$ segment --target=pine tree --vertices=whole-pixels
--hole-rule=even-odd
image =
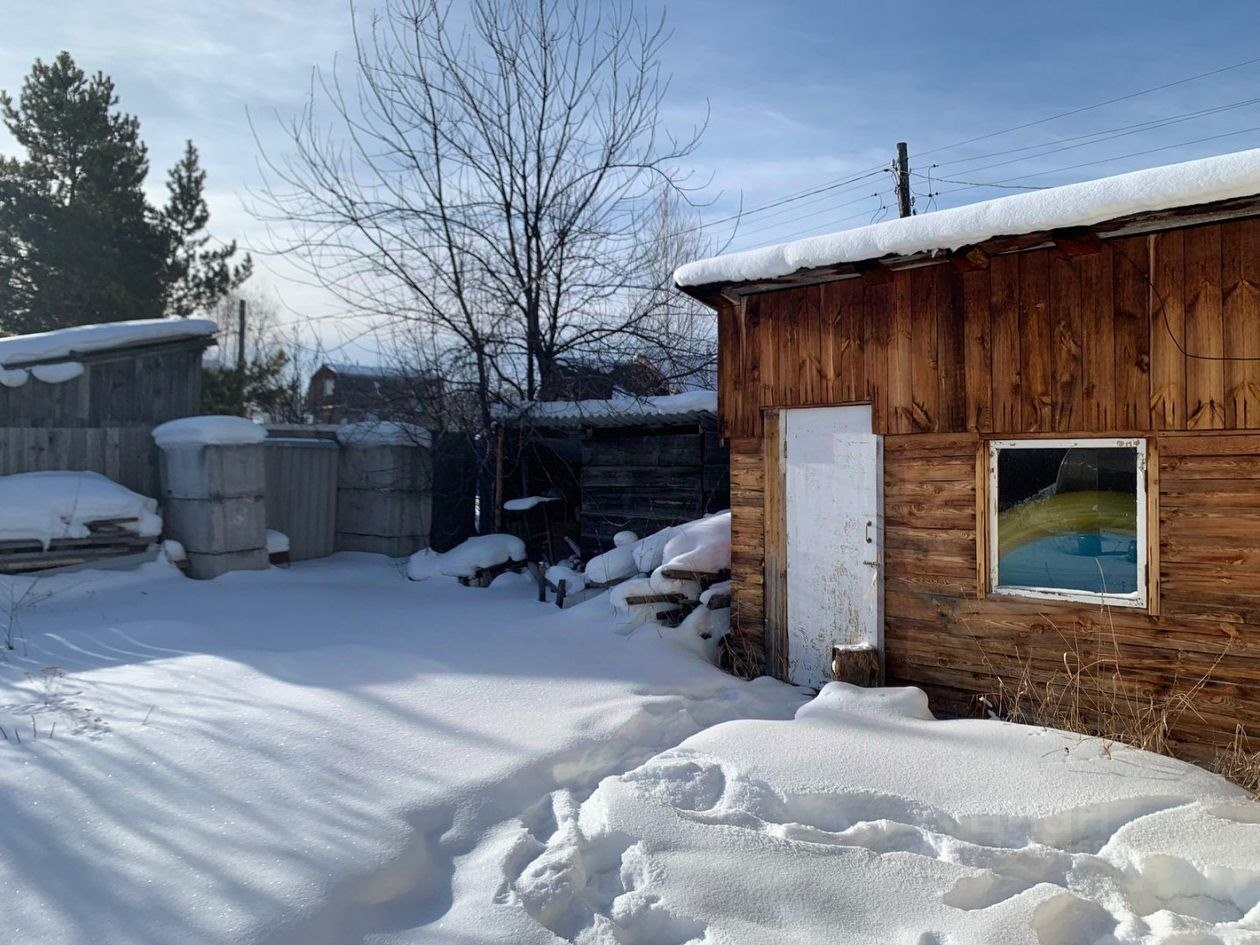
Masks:
[[[216,249],[206,249],[211,238],[205,230],[209,220],[209,210],[204,198],[206,173],[200,166],[198,153],[191,140],[187,141],[184,155],[168,174],[167,188],[169,196],[163,215],[172,238],[172,282],[167,307],[167,314],[183,317],[210,310],[216,302],[245,281],[252,273],[252,260],[247,253],[239,264],[230,263],[237,250],[235,241]]]
[[[142,188],[150,166],[136,117],[119,111],[113,80],[99,72],[90,77],[63,51],[49,64],[37,59],[17,98],[0,91],[0,119],[27,156],[22,160],[0,158],[0,334],[46,330],[70,325],[188,313],[195,308],[205,309],[249,275],[250,260],[230,266],[235,246],[206,250],[208,213],[202,193],[205,178],[191,144],[171,175],[171,202],[162,212],[149,205]]]

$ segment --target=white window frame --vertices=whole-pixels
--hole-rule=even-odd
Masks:
[[[1140,438],[1107,438],[1051,439],[1026,438],[1022,439],[988,441],[988,559],[989,593],[998,596],[1067,601],[1146,609],[1148,605],[1149,576],[1147,571],[1148,509],[1147,496],[1147,441]],[[1136,450],[1137,558],[1138,590],[1132,593],[1122,594],[999,584],[998,563],[998,456],[1003,449],[1069,449],[1078,447],[1095,448],[1131,448]]]

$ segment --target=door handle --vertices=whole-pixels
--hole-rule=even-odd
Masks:
[[[865,541],[869,544],[873,543],[873,539],[871,533],[871,529],[873,526],[873,521],[867,520],[865,527]]]

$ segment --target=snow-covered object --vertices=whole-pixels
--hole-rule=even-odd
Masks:
[[[426,429],[415,424],[392,421],[365,421],[339,426],[336,433],[337,440],[343,447],[358,448],[368,448],[380,446],[412,446],[427,447],[431,446],[431,435]]]
[[[631,578],[613,587],[609,592],[609,600],[614,612],[624,616],[630,616],[636,607],[642,607],[646,605],[632,605],[628,603],[628,598],[638,596],[646,596],[654,593],[649,578]]]
[[[15,388],[20,387],[26,383],[29,379],[30,375],[29,371],[22,369],[7,369],[0,367],[0,385],[9,388]]]
[[[424,580],[437,574],[456,577],[472,577],[477,570],[485,569],[511,562],[523,562],[527,556],[524,542],[518,537],[505,534],[491,534],[472,537],[445,553],[438,553],[424,548],[408,558],[407,575],[412,580]]]
[[[704,517],[677,527],[663,546],[661,568],[712,573],[731,568],[731,518],[729,510]]]
[[[566,594],[575,594],[585,589],[586,585],[586,576],[581,572],[575,570],[567,565],[557,564],[549,567],[545,573],[546,579],[554,586],[558,588],[561,581],[565,582]]]
[[[619,777],[607,778],[583,803],[560,808],[555,828],[516,885],[537,916],[566,902],[598,902],[601,874],[579,871],[611,846],[621,852],[621,874],[637,877],[632,894],[644,907],[610,909],[611,940],[737,942],[741,945],[930,945],[1105,945],[1248,945],[1260,939],[1260,805],[1218,777],[1178,761],[1081,736],[988,720],[935,721],[918,689],[864,689],[832,682],[790,722],[740,721],[709,728]],[[637,938],[650,926],[675,930],[671,939]],[[573,876],[572,884],[548,883],[547,876]]]
[[[266,532],[266,550],[269,555],[285,553],[290,552],[290,538],[285,534],[276,530],[268,529]]]
[[[690,391],[681,394],[637,397],[621,394],[611,398],[575,401],[534,402],[523,406],[499,411],[500,416],[511,418],[522,417],[538,426],[603,426],[637,422],[685,422],[716,414],[717,406],[716,391]]]
[[[161,544],[162,552],[167,561],[173,564],[178,564],[187,561],[187,553],[183,544],[175,539],[164,539]]]
[[[213,337],[218,329],[216,322],[206,319],[151,319],[115,322],[71,327],[42,333],[23,335],[0,339],[0,368],[29,362],[68,359],[98,351],[196,337]]]
[[[723,596],[729,596],[732,592],[732,583],[729,579],[712,585],[700,594],[699,600],[702,605],[708,605],[713,598]]]
[[[57,384],[66,382],[82,376],[86,368],[81,362],[71,361],[52,363],[30,367],[30,372],[37,380],[49,384]]]
[[[225,416],[201,416],[174,420],[161,424],[153,430],[153,438],[160,448],[204,446],[209,445],[236,445],[262,443],[268,434],[263,426],[241,417]]]
[[[663,560],[665,546],[678,530],[677,526],[669,526],[639,540],[633,545],[633,555],[637,570],[642,573],[649,574],[661,566]]]
[[[559,500],[555,497],[533,496],[510,499],[503,503],[503,508],[508,511],[526,511],[532,509],[541,504]]]
[[[622,544],[590,559],[585,566],[585,572],[589,580],[595,583],[603,584],[619,580],[637,574],[638,570],[634,557],[634,544]]]
[[[155,500],[135,493],[102,475],[92,472],[47,471],[0,476],[0,540],[31,540],[40,542],[45,548],[55,539],[89,537],[88,523],[104,520],[134,519],[120,525],[140,536],[158,536],[162,527]]]
[[[1006,197],[964,206],[892,220],[827,235],[707,259],[682,265],[673,276],[679,287],[782,277],[803,269],[934,251],[948,251],[996,237],[1094,224],[1130,215],[1260,194],[1260,148]]]
[[[613,537],[613,543],[615,547],[620,547],[628,545],[632,545],[638,541],[639,537],[635,532],[628,530],[624,530],[616,533]]]

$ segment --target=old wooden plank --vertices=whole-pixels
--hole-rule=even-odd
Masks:
[[[1022,419],[1023,414],[1021,368],[1021,338],[1019,258],[1015,256],[1001,256],[993,260],[990,270],[991,358],[992,405],[994,431],[1017,432],[1025,429]]]
[[[1109,251],[1076,257],[1075,262],[1080,278],[1082,349],[1080,369],[1082,376],[1081,400],[1083,413],[1080,423],[1086,428],[1102,432],[1119,428],[1115,414],[1116,388],[1116,364],[1114,326],[1113,256]]]
[[[987,432],[993,429],[993,386],[991,352],[990,273],[987,269],[965,273],[961,276],[963,347],[965,402],[965,430]]]
[[[1019,274],[1020,361],[1021,367],[1023,414],[1023,432],[1039,432],[1056,430],[1053,413],[1054,334],[1049,278],[1049,256],[1045,253],[1028,253],[1020,255]]]
[[[1154,234],[1148,238],[1152,256],[1150,278],[1152,300],[1151,317],[1151,391],[1150,398],[1152,427],[1158,430],[1185,429],[1186,404],[1185,393],[1186,366],[1184,357],[1185,335],[1184,300],[1182,296],[1184,273],[1184,232],[1177,230]]]
[[[1114,415],[1116,428],[1130,430],[1146,430],[1151,428],[1150,351],[1151,336],[1150,325],[1151,302],[1149,250],[1146,236],[1110,241],[1108,254],[1112,262],[1113,317],[1113,334],[1115,350],[1115,388]]]
[[[777,678],[786,679],[788,668],[786,579],[787,557],[786,512],[786,472],[783,457],[783,418],[781,413],[773,413],[766,416],[767,439],[764,454],[765,507],[764,528],[764,634],[766,670]]]
[[[1223,429],[1226,425],[1226,401],[1223,353],[1222,282],[1222,250],[1220,225],[1210,225],[1186,230],[1183,238],[1184,270],[1182,293],[1185,325],[1186,427],[1190,429]]]
[[[1078,257],[1051,253],[1047,255],[1049,273],[1050,311],[1053,334],[1052,395],[1052,429],[1061,432],[1079,428],[1085,423],[1084,370],[1083,360],[1086,341],[1083,320],[1083,287]]]
[[[1223,364],[1225,393],[1225,427],[1237,429],[1254,429],[1260,427],[1260,219],[1233,221],[1222,226],[1222,315],[1224,352],[1232,359]]]
[[[910,296],[910,402],[901,406],[912,432],[940,432],[941,368],[938,328],[941,303],[938,281],[936,277],[937,266],[909,270]]]
[[[887,394],[887,420],[889,433],[910,433],[917,431],[912,419],[914,410],[913,316],[911,282],[908,278],[898,278],[890,287],[892,307],[892,320],[889,335]]]

